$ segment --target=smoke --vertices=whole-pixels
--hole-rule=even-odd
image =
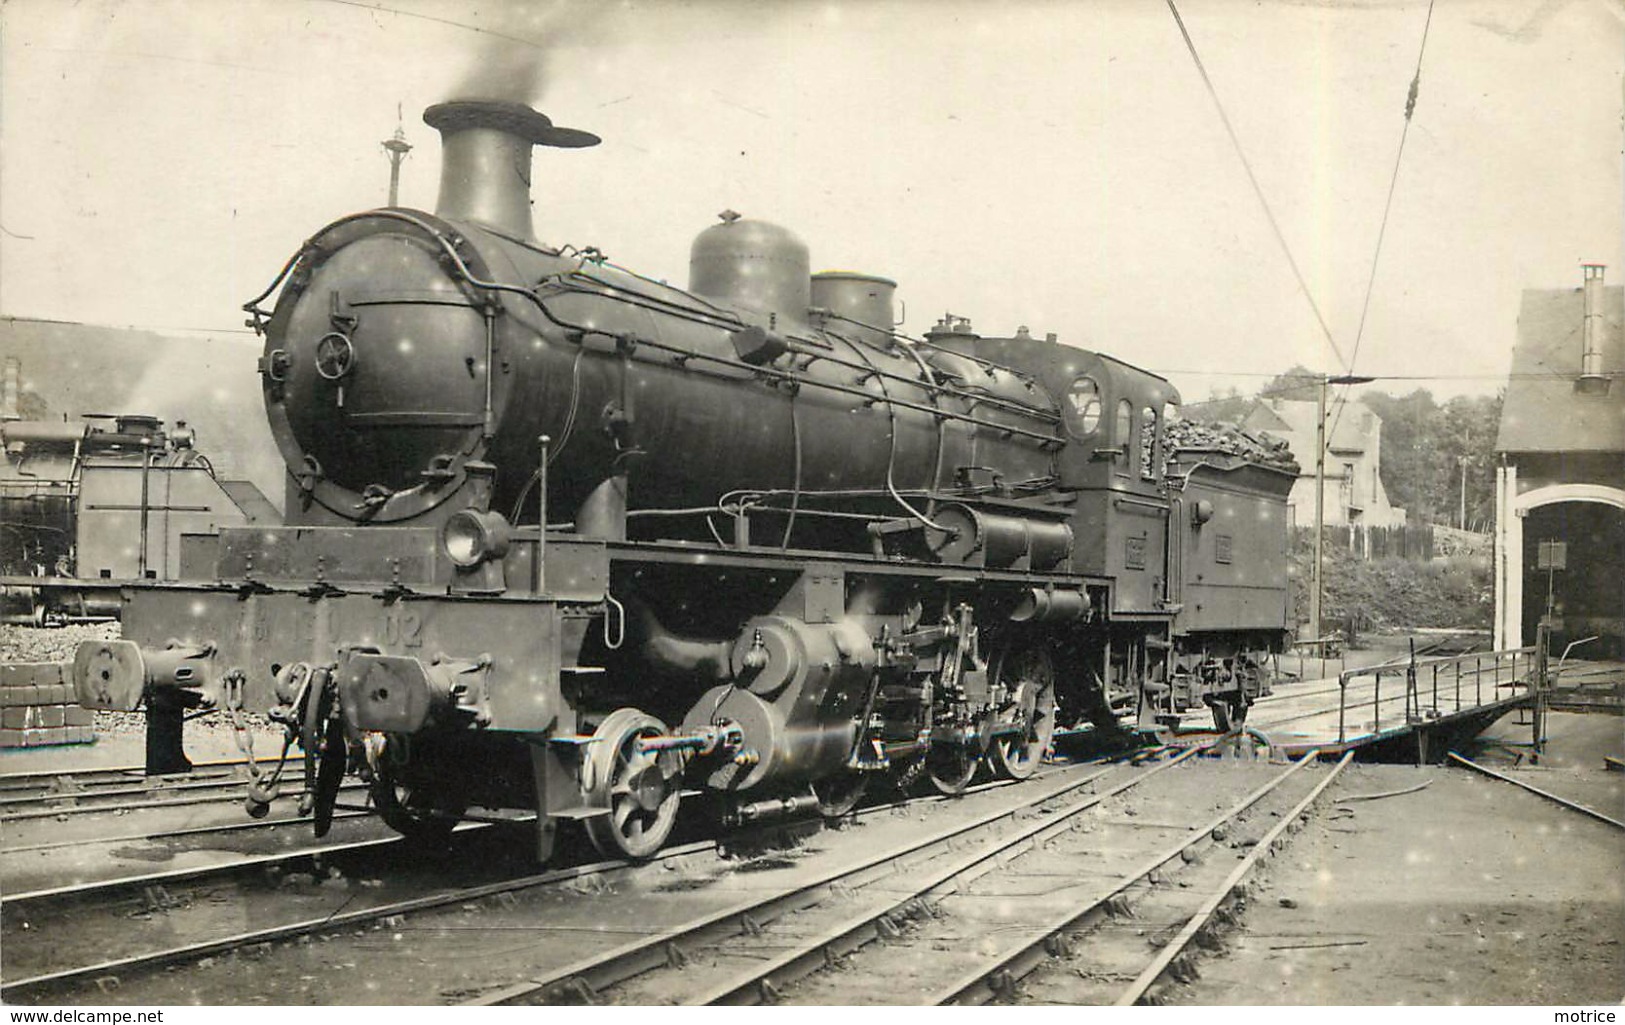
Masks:
[[[258,346],[208,339],[158,338],[144,343],[135,362],[128,363],[121,380],[135,382],[126,395],[103,406],[113,412],[134,412],[157,416],[171,426],[183,419],[197,432],[198,449],[208,457],[220,478],[252,480],[275,505],[281,506],[284,464],[263,416],[259,377],[254,367]],[[175,381],[192,381],[194,386],[177,390]]]
[[[466,24],[479,32],[479,40],[449,98],[497,100],[536,104],[542,99],[552,80],[562,49],[603,42],[610,4],[586,0],[541,0],[537,2],[511,3],[474,10]]]

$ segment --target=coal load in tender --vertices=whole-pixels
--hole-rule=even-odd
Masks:
[[[1169,422],[1165,429],[1166,442],[1171,450],[1215,450],[1267,465],[1296,469],[1297,463],[1287,443],[1262,432],[1250,432],[1231,425],[1203,423],[1185,420]]]

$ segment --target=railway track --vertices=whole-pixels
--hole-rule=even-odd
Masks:
[[[15,774],[0,778],[0,821],[11,825],[7,835],[13,836],[29,822],[65,822],[69,819],[127,815],[133,812],[215,805],[227,806],[241,803],[251,781],[245,760],[200,763],[195,773],[145,777],[140,767]],[[298,798],[303,757],[290,757],[284,776],[289,785],[284,792]]]
[[[518,895],[571,885],[597,893],[631,874],[655,872],[722,848],[749,849],[770,837],[803,834],[823,829],[817,819],[740,831],[723,840],[706,839],[668,849],[650,865],[637,866],[623,861],[589,861],[541,874],[502,857],[529,850],[526,840],[494,831],[489,841],[473,840],[467,834],[490,829],[487,823],[460,826],[455,850],[440,858],[417,858],[399,838],[371,839],[239,860],[228,868],[165,871],[88,886],[74,885],[6,896],[0,903],[9,940],[30,933],[70,934],[78,939],[57,940],[40,958],[8,957],[0,993],[6,1000],[95,999],[113,979],[123,999],[135,980],[154,981],[161,969],[262,950],[280,941],[308,942],[310,936],[366,927],[492,900],[509,903]],[[364,857],[378,879],[366,880],[364,870],[323,876],[344,857]],[[947,802],[930,800],[865,808],[861,817],[887,817],[900,809]],[[485,865],[486,876],[465,885],[446,887],[445,876],[462,874],[468,865]],[[971,788],[973,794],[1003,790],[1006,783]],[[251,931],[230,928],[246,919],[261,923]],[[219,997],[220,1002],[239,1002],[241,995]],[[19,945],[10,949],[27,951],[38,946]]]
[[[467,1000],[472,1004],[608,1002],[709,1004],[798,1003],[976,1003],[1013,996],[1018,982],[1054,956],[1073,950],[1080,935],[1098,932],[1103,918],[1129,912],[1137,891],[1157,889],[1166,874],[1201,860],[1190,852],[1218,844],[1226,828],[1266,801],[1285,802],[1283,786],[1314,760],[1312,756],[1281,771],[1263,770],[1269,778],[1204,823],[1148,821],[1143,808],[1177,816],[1177,786],[1157,800],[1158,782],[1197,753],[1195,748],[1148,771],[1101,773],[1002,814],[912,841],[848,867],[732,904]],[[1275,808],[1282,831],[1332,779],[1335,769],[1290,807]],[[1258,840],[1255,852],[1275,844],[1281,829]],[[1165,964],[1152,971],[1137,997],[1167,969]],[[1133,788],[1132,804],[1113,800]]]
[[[120,887],[163,884],[164,879],[185,879],[289,856],[290,851],[311,852],[333,843],[383,839],[388,832],[365,804],[364,787],[350,786],[345,808],[335,813],[336,833],[328,845],[311,840],[309,818],[297,816],[298,775],[269,818],[254,820],[243,815],[242,803],[248,781],[242,760],[198,764],[198,774],[145,778],[138,767],[12,774],[0,781],[5,796],[0,801],[0,874],[6,898],[15,901],[38,893],[77,888],[86,894],[114,892]]]
[[[22,806],[32,803],[81,797],[92,797],[119,791],[133,793],[176,789],[185,784],[232,782],[246,783],[249,777],[246,759],[222,759],[194,763],[194,770],[189,773],[147,776],[143,766],[136,765],[66,770],[39,770],[0,774],[0,809]],[[288,772],[297,772],[303,756],[290,752]]]
[[[774,922],[814,908],[839,906],[864,888],[885,896],[878,907],[868,908],[808,956],[849,943],[857,945],[898,930],[898,915],[906,916],[922,889],[917,880],[897,890],[894,885],[944,857],[951,857],[963,847],[1002,834],[1001,849],[1013,849],[1029,839],[1035,830],[1022,822],[1058,801],[1071,810],[1092,807],[1195,755],[1200,748],[1192,748],[1152,769],[1107,768],[1026,794],[1019,805],[1003,807],[923,836],[914,836],[895,847],[822,872],[788,887],[776,887],[716,906],[674,926],[650,931],[627,943],[613,946],[518,982],[480,993],[463,1002],[476,1005],[587,1000],[597,1002],[611,989],[636,981],[647,986],[646,974],[657,972],[680,973],[691,980],[703,949],[714,963],[722,948],[743,941],[752,948]],[[625,1002],[642,1002],[635,990]],[[1105,789],[1095,793],[1094,787],[1104,781]]]
[[[14,842],[17,830],[8,830],[6,841],[0,848],[0,861],[10,855],[79,849],[95,845],[143,842],[162,842],[220,834],[268,832],[297,824],[308,832],[310,828],[310,819],[292,816],[260,819],[249,819],[237,816],[233,820],[207,824],[193,824],[155,830],[149,827],[136,826],[121,832],[30,842]],[[334,821],[377,817],[371,810],[335,810]],[[60,836],[62,830],[50,829],[50,833]],[[0,868],[0,878],[7,878],[5,870]]]
[[[110,986],[125,990],[127,981],[187,963],[209,967],[208,959],[245,950],[254,951],[280,941],[305,939],[320,932],[353,929],[407,915],[580,879],[607,876],[636,867],[612,860],[502,879],[487,884],[436,888],[420,878],[402,882],[398,873],[368,898],[351,894],[352,878],[336,893],[327,888],[334,877],[323,877],[319,861],[306,873],[280,873],[282,880],[309,875],[297,884],[306,892],[293,894],[275,923],[237,932],[217,925],[210,936],[129,953],[83,958],[71,966],[0,982],[0,997],[9,1002],[50,1002],[110,992]],[[221,899],[217,881],[191,892],[177,894],[153,879],[138,894],[123,894],[124,916],[133,919],[168,915],[207,903],[241,906],[241,897]],[[265,870],[367,849],[375,853],[403,847],[399,837],[312,852],[297,852],[284,859],[267,859],[252,866],[268,880],[277,878]],[[714,840],[671,848],[660,857],[670,859],[716,848]],[[30,904],[83,895],[65,892],[26,895]],[[158,929],[159,937],[191,935],[196,931],[191,924]],[[7,921],[23,920],[28,911],[8,907]],[[304,914],[312,898],[324,906],[314,914]],[[401,889],[426,891],[409,897],[398,896]],[[76,931],[95,931],[82,921],[75,924]],[[25,932],[42,931],[29,920]]]
[[[1202,827],[1192,839],[1151,854],[1131,881],[1124,882],[1111,896],[1067,910],[992,967],[979,969],[940,996],[936,1003],[983,1003],[1024,995],[1016,987],[1040,969],[1048,969],[1039,997],[1079,1002],[1106,995],[1115,1006],[1162,1002],[1155,988],[1168,977],[1183,981],[1196,973],[1189,948],[1218,946],[1217,927],[1234,919],[1235,910],[1246,903],[1246,878],[1304,818],[1312,805],[1354,758],[1351,751],[1293,802],[1288,811],[1269,811],[1277,819],[1262,836],[1246,838],[1245,852],[1215,886],[1210,879],[1228,864],[1219,857],[1204,859],[1203,852],[1222,853],[1227,827],[1265,801],[1291,800],[1284,790],[1289,777],[1319,757],[1313,751]],[[1128,915],[1139,923],[1106,936],[1113,922],[1111,902],[1137,889],[1145,899],[1128,905]],[[1190,875],[1209,879],[1177,879],[1173,889],[1161,885],[1163,868],[1181,863],[1198,866]],[[1150,947],[1156,953],[1123,985],[1125,961],[1131,970]]]
[[[331,833],[320,839],[312,837],[310,819],[291,816],[261,820],[242,820],[171,829],[135,828],[131,833],[70,842],[21,845],[0,851],[0,878],[5,882],[0,907],[16,907],[47,896],[74,895],[83,900],[118,899],[120,894],[147,886],[220,877],[312,857],[391,843],[400,838],[369,811],[337,812]]]
[[[108,802],[91,808],[35,809],[24,815],[1,815],[0,876],[10,894],[49,886],[53,879],[68,877],[87,883],[116,882],[119,878],[144,872],[153,860],[198,868],[211,851],[217,860],[233,860],[256,853],[280,851],[309,844],[310,820],[295,811],[302,791],[296,787],[285,793],[268,818],[252,819],[243,814],[243,791],[179,800]],[[353,784],[341,791],[342,807],[335,812],[335,821],[354,839],[356,824],[376,820],[363,787]],[[383,827],[375,824],[371,832],[382,836]]]

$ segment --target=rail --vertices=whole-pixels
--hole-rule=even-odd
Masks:
[[[1368,708],[1372,711],[1368,729],[1360,729],[1360,735],[1377,735],[1383,731],[1383,704],[1403,700],[1403,713],[1389,711],[1391,727],[1419,724],[1481,706],[1525,698],[1534,699],[1536,707],[1534,745],[1538,753],[1544,738],[1540,702],[1550,688],[1544,628],[1535,645],[1484,653],[1421,658],[1343,671],[1338,678],[1338,744],[1347,743],[1351,725],[1349,713]],[[1369,698],[1365,697],[1365,680],[1370,680]],[[1383,694],[1385,682],[1390,689],[1386,699]],[[1484,700],[1488,688],[1490,701]]]
[[[1605,823],[1616,828],[1625,830],[1625,822],[1614,818],[1586,805],[1565,798],[1507,774],[1496,771],[1472,761],[1454,752],[1449,752],[1448,757],[1451,761],[1493,778],[1513,785],[1574,811]]]

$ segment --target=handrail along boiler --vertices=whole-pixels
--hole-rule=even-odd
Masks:
[[[532,147],[585,147],[599,141],[518,104],[453,100],[424,113],[443,138],[443,176],[435,213],[390,207],[345,217],[316,233],[248,309],[266,341],[260,368],[269,420],[288,467],[288,524],[190,538],[216,566],[212,578],[131,588],[121,641],[83,646],[74,677],[86,701],[130,709],[163,687],[209,691],[231,708],[266,709],[305,747],[316,829],[325,831],[341,777],[359,773],[385,819],[407,834],[440,836],[470,807],[536,809],[544,858],[562,820],[578,820],[606,853],[646,857],[668,837],[685,787],[712,791],[738,820],[801,806],[842,814],[875,778],[960,792],[981,765],[1018,779],[1033,772],[1058,727],[1163,718],[1204,702],[1235,719],[1262,685],[1262,661],[1283,642],[1286,472],[1221,453],[1168,452],[1163,424],[1178,395],[1165,380],[1103,355],[1027,336],[984,338],[953,316],[916,341],[893,323],[895,282],[866,273],[811,273],[807,248],[787,230],[729,213],[694,240],[687,291],[618,268],[597,252],[544,247],[531,231]],[[255,789],[259,808],[276,790],[269,777]]]

